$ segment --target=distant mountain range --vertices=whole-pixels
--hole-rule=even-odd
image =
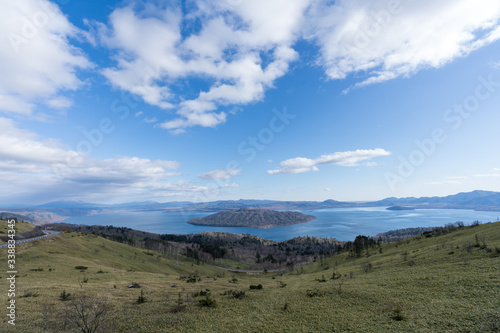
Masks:
[[[446,208],[451,209],[469,209],[487,211],[500,211],[500,192],[475,190],[471,192],[460,193],[443,197],[429,197],[387,198],[379,201],[365,202],[344,202],[332,200],[318,201],[287,201],[265,200],[227,200],[198,203],[183,201],[161,203],[153,201],[135,202],[116,204],[98,204],[79,201],[57,201],[35,206],[1,207],[0,211],[18,214],[33,223],[52,222],[61,221],[68,217],[130,211],[154,211],[175,212],[198,211],[212,212],[229,211],[245,208],[254,208],[278,210],[308,210],[347,207],[404,207],[414,209]]]
[[[412,206],[415,208],[467,208],[479,210],[500,210],[500,192],[485,191],[475,190],[477,191],[459,193],[455,195],[451,195],[443,197],[422,197],[418,198],[414,197],[400,198],[388,198],[378,201],[369,203],[378,206]]]

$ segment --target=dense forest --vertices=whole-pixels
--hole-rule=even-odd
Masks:
[[[357,257],[364,251],[375,250],[385,242],[405,239],[412,236],[424,234],[431,232],[441,234],[464,226],[460,223],[437,228],[408,228],[379,234],[374,237],[358,236],[354,241],[344,242],[332,238],[300,237],[278,242],[247,234],[234,234],[219,232],[208,232],[196,234],[179,235],[171,234],[156,234],[123,227],[78,225],[63,223],[53,223],[42,227],[62,231],[73,231],[100,236],[113,241],[142,248],[146,250],[156,250],[171,258],[187,257],[197,264],[202,262],[219,265],[227,266],[228,260],[241,263],[241,268],[252,269],[271,269],[286,268],[292,270],[298,265],[323,260],[328,257],[339,252],[348,251],[352,256]]]
[[[341,250],[345,242],[341,242],[332,238],[327,239],[311,237],[298,237],[285,241],[278,242],[247,234],[214,233],[210,232],[195,234],[182,235],[150,233],[123,227],[76,225],[64,223],[53,223],[43,227],[61,231],[73,231],[101,236],[107,239],[149,250],[154,250],[162,252],[167,257],[187,256],[197,263],[203,262],[213,264],[224,265],[226,260],[236,261],[246,264],[245,268],[254,269],[273,269],[287,267],[291,269],[299,263],[313,262],[329,256]]]

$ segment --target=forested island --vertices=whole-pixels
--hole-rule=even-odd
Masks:
[[[243,208],[232,211],[224,211],[204,217],[195,218],[187,221],[187,223],[198,225],[210,226],[241,227],[247,227],[260,228],[262,229],[308,222],[316,218],[315,216],[303,214],[304,213],[289,211],[277,211],[266,209],[261,209]]]
[[[415,208],[414,207],[402,206],[392,206],[385,209],[388,210],[399,211],[404,210],[415,210]]]

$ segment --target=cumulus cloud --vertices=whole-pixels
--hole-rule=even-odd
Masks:
[[[226,121],[227,113],[218,110],[221,106],[242,105],[257,101],[263,98],[265,90],[273,87],[274,81],[288,71],[290,62],[296,60],[298,55],[292,47],[298,37],[303,13],[308,4],[308,0],[288,1],[284,0],[268,1],[264,0],[246,1],[212,1],[198,0],[194,9],[184,14],[178,6],[168,5],[155,7],[138,5],[117,9],[111,14],[108,27],[101,27],[101,38],[104,44],[117,52],[115,56],[116,66],[104,69],[102,73],[115,86],[140,96],[148,103],[164,109],[175,108],[178,117],[161,123],[162,128],[178,133],[191,126],[213,127]],[[176,83],[191,77],[205,79],[209,87],[191,98],[180,97],[170,87]]]
[[[331,164],[350,167],[359,165],[359,162],[371,159],[377,157],[390,155],[391,153],[383,149],[377,148],[378,149],[366,150],[358,150],[354,151],[338,152],[326,155],[322,155],[315,159],[311,159],[302,157],[298,157],[282,161],[277,169],[271,170],[267,170],[268,174],[293,174],[314,171],[318,171],[317,166],[325,164]]]
[[[17,128],[15,123],[10,119],[0,117],[0,173],[2,177],[4,187],[11,190],[4,193],[11,195],[29,189],[33,195],[57,190],[59,196],[70,195],[70,196],[96,194],[104,195],[110,193],[120,198],[120,194],[135,192],[145,192],[149,190],[178,191],[188,191],[205,190],[187,184],[171,183],[165,181],[170,177],[181,176],[181,173],[172,170],[179,169],[181,165],[178,161],[151,160],[143,158],[123,156],[104,159],[97,159],[66,148],[54,140],[41,140],[35,133]]]
[[[307,20],[306,38],[315,42],[320,48],[319,64],[324,68],[329,79],[342,79],[353,73],[364,72],[369,76],[355,85],[360,86],[386,81],[398,77],[407,77],[422,69],[440,67],[458,57],[464,56],[477,49],[500,39],[500,28],[498,24],[500,16],[500,2],[493,0],[472,1],[468,0],[416,1],[406,0],[396,1],[374,0],[369,2],[362,0],[342,0],[334,2],[317,1],[308,9]]]
[[[218,170],[213,170],[209,172],[202,174],[198,175],[200,178],[208,180],[225,180],[235,176],[239,175],[241,171],[240,169],[216,169]]]
[[[126,7],[113,10],[107,25],[100,24],[100,37],[102,44],[114,51],[115,66],[102,69],[102,74],[115,86],[142,97],[145,102],[162,108],[175,110],[177,117],[163,122],[158,126],[178,135],[191,126],[214,127],[226,121],[228,115],[236,107],[261,100],[267,90],[273,87],[274,82],[288,72],[290,64],[298,58],[298,54],[293,48],[297,41],[305,39],[319,46],[318,65],[322,66],[330,79],[343,79],[352,74],[361,72],[367,76],[354,86],[363,86],[400,77],[407,77],[423,69],[440,67],[458,57],[463,56],[500,38],[500,3],[496,0],[452,0],[432,1],[341,0],[337,1],[288,0],[220,1],[194,0],[189,8],[182,8],[174,2],[153,5],[133,2]],[[186,84],[186,78],[204,81],[201,87],[189,92],[178,86]]]
[[[3,1],[0,13],[0,34],[4,37],[0,53],[0,112],[33,117],[37,102],[41,102],[52,108],[65,108],[71,106],[71,101],[65,97],[60,96],[61,91],[74,90],[80,87],[82,82],[77,76],[77,70],[93,67],[82,51],[71,44],[70,39],[80,36],[81,32],[69,22],[66,17],[54,3],[46,0],[19,0],[17,1]]]

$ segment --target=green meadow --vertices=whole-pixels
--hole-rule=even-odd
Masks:
[[[16,249],[16,326],[7,324],[7,249],[1,249],[0,291],[3,302],[1,332],[82,332],[71,321],[75,318],[74,307],[83,295],[91,297],[95,305],[104,304],[103,323],[97,332],[500,332],[500,221],[472,227],[464,227],[445,235],[427,234],[366,249],[357,254],[345,251],[286,273],[266,273],[259,275],[228,272],[203,263],[197,264],[181,255],[162,256],[158,253],[107,240],[99,236],[70,232],[46,239],[18,245]],[[238,267],[238,261],[227,263],[232,268]],[[1,221],[0,232],[4,232],[6,223]],[[142,288],[127,288],[135,282]]]

